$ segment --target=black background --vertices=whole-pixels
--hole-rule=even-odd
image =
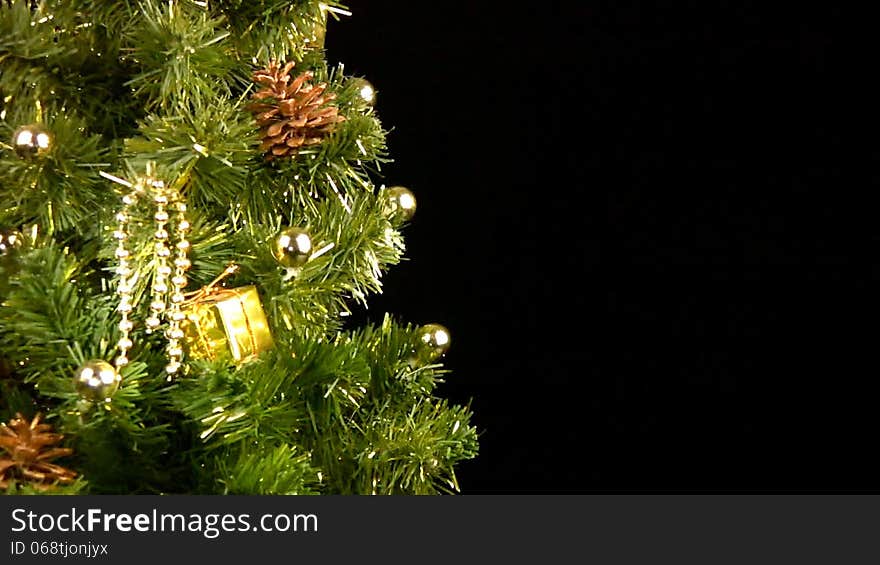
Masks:
[[[373,82],[395,162],[386,168],[386,184],[405,184],[415,191],[420,208],[407,233],[409,261],[388,273],[385,294],[372,300],[370,319],[388,310],[416,323],[437,321],[451,328],[454,344],[446,360],[453,371],[440,394],[472,405],[482,434],[481,455],[458,470],[463,492],[524,492],[871,489],[880,486],[873,453],[877,431],[874,344],[876,307],[867,297],[876,267],[854,249],[877,240],[840,195],[851,188],[840,163],[843,111],[851,102],[841,75],[837,8],[772,10],[763,2],[607,2],[517,6],[489,2],[414,4],[374,0],[350,3],[354,16],[329,24],[328,59]]]

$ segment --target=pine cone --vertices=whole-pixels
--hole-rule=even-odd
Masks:
[[[73,450],[68,448],[48,447],[61,442],[63,435],[50,433],[51,425],[38,423],[42,415],[38,414],[29,423],[20,413],[7,424],[0,424],[0,448],[7,453],[0,458],[0,488],[6,488],[13,483],[24,482],[43,490],[51,488],[54,482],[71,483],[76,475],[75,472],[58,465],[47,462],[56,458],[72,454]]]
[[[258,101],[249,106],[262,130],[263,142],[260,149],[266,151],[268,159],[296,154],[301,147],[320,143],[325,136],[332,132],[336,124],[346,119],[338,113],[338,108],[330,103],[337,96],[333,93],[326,93],[327,83],[311,84],[313,73],[309,71],[302,73],[291,82],[290,71],[295,64],[289,62],[281,69],[274,61],[269,66],[254,73],[253,80],[264,86],[251,97]]]

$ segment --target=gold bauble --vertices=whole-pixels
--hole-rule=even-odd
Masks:
[[[394,186],[383,190],[385,212],[387,217],[393,224],[398,225],[411,220],[415,213],[417,205],[415,197],[410,190],[402,186]]]
[[[15,130],[12,140],[12,145],[16,154],[23,159],[31,159],[42,156],[49,152],[52,146],[52,136],[42,125],[36,124],[22,126]]]
[[[441,325],[437,324],[427,324],[418,329],[417,355],[420,360],[427,363],[435,361],[445,354],[449,349],[451,341],[451,337],[448,329]]]
[[[21,233],[16,230],[10,229],[0,229],[0,258],[8,256],[13,250],[21,247],[23,242],[23,237]]]
[[[102,360],[89,360],[77,370],[75,377],[75,388],[82,398],[94,402],[109,401],[118,388],[121,381],[121,377],[113,366]]]
[[[315,24],[314,35],[310,41],[307,41],[307,47],[315,49],[323,49],[325,43],[328,14],[321,4],[321,16],[323,21]]]
[[[375,105],[377,95],[375,89],[371,83],[365,79],[361,78],[352,79],[355,85],[357,90],[358,99],[364,104],[371,107]]]
[[[291,227],[282,231],[279,235],[276,241],[276,256],[279,262],[284,266],[290,268],[297,268],[303,266],[308,260],[312,251],[312,243],[308,231],[302,228],[295,227]]]

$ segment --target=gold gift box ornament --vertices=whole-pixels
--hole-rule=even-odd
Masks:
[[[194,293],[192,298],[188,299],[183,310],[186,317],[182,325],[190,357],[196,359],[220,360],[227,359],[239,364],[255,359],[260,353],[273,347],[272,335],[256,287],[252,285],[231,289],[214,287],[220,280],[236,270],[237,266],[230,266],[213,282],[206,287]]]

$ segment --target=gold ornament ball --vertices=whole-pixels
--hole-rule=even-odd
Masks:
[[[93,402],[108,401],[118,389],[121,377],[113,366],[102,360],[88,360],[75,374],[75,389],[85,399]]]
[[[375,105],[377,95],[375,89],[371,83],[365,79],[359,78],[354,80],[354,84],[356,85],[358,97],[364,104],[371,107]]]
[[[312,251],[312,243],[308,231],[302,228],[292,227],[284,230],[280,233],[276,241],[276,248],[277,258],[282,265],[289,268],[295,268],[303,266],[308,260]]]
[[[51,149],[52,143],[52,137],[48,131],[42,126],[38,124],[31,124],[22,126],[15,130],[12,140],[12,145],[16,154],[23,159],[31,159],[45,155]]]
[[[385,189],[383,192],[385,199],[385,206],[386,214],[390,221],[395,224],[400,224],[410,221],[416,212],[417,203],[414,194],[407,188],[400,186],[396,186]]]
[[[21,247],[23,242],[23,237],[21,233],[15,230],[0,230],[0,257],[7,257],[13,250]]]
[[[448,329],[441,325],[437,324],[428,324],[421,327],[418,332],[418,341],[417,352],[420,359],[425,362],[431,362],[437,360],[448,351],[451,343],[451,337]]]

